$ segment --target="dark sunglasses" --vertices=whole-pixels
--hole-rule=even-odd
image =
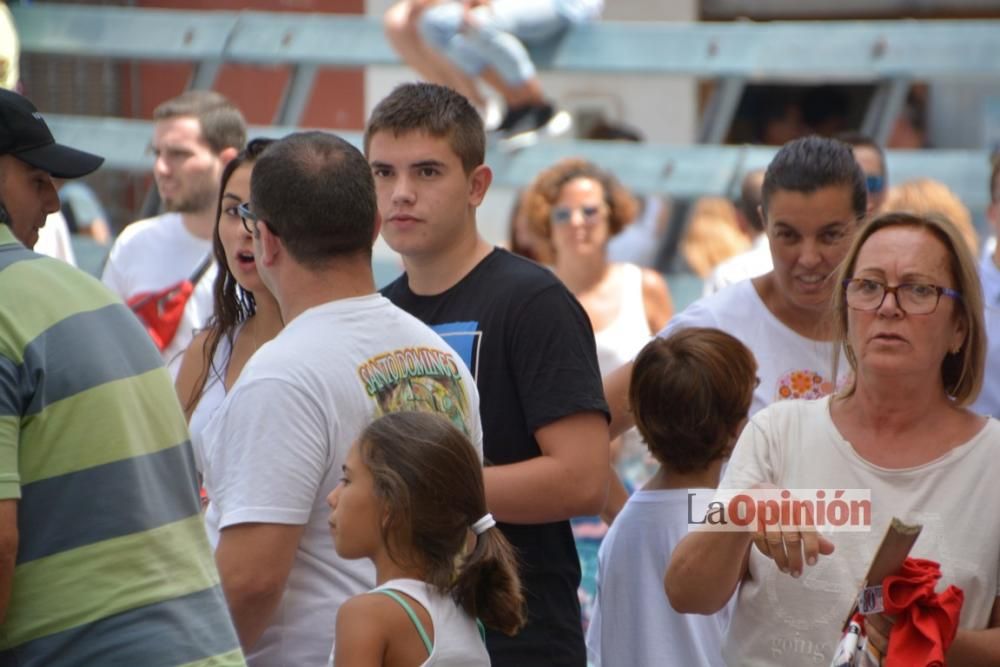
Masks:
[[[553,224],[559,225],[568,224],[572,219],[573,214],[576,210],[580,212],[586,224],[593,224],[597,222],[599,216],[603,209],[603,206],[584,206],[577,208],[559,206],[553,208],[551,212],[551,220]]]

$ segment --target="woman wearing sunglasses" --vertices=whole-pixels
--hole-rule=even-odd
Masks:
[[[273,140],[261,138],[250,141],[244,150],[226,165],[222,174],[217,219],[213,236],[213,251],[219,270],[214,286],[214,315],[205,329],[197,334],[184,354],[176,383],[176,389],[188,420],[197,456],[200,449],[197,445],[200,434],[239,376],[246,363],[259,347],[276,336],[283,326],[277,303],[258,275],[254,259],[252,234],[237,208],[250,198],[250,181],[255,161]]]
[[[607,251],[609,241],[635,219],[638,209],[636,200],[612,175],[584,160],[571,158],[559,162],[539,174],[522,199],[522,212],[538,241],[534,246],[540,260],[552,266],[555,273],[573,293],[587,312],[593,326],[601,373],[605,374],[631,359],[670,318],[673,310],[666,282],[658,272],[631,264],[608,262]],[[636,436],[636,452],[644,451]],[[645,479],[634,479],[637,484]]]
[[[719,488],[732,489],[862,490],[870,492],[869,510],[837,517],[829,511],[803,523],[817,527],[768,526],[755,532],[692,532],[675,548],[664,585],[676,610],[706,614],[722,607],[735,593],[736,602],[724,652],[728,664],[769,665],[830,664],[842,627],[870,563],[893,517],[924,526],[909,555],[940,563],[941,581],[930,587],[942,592],[950,584],[960,589],[958,631],[945,659],[951,666],[1000,664],[1000,572],[1000,525],[993,510],[1000,505],[1000,423],[968,410],[983,383],[985,339],[982,294],[973,256],[954,225],[939,217],[891,212],[863,226],[839,270],[832,311],[835,342],[853,371],[845,386],[833,396],[814,401],[777,402],[754,416],[740,437]],[[892,633],[907,631],[885,615],[871,614],[864,621],[866,637],[885,655]],[[896,657],[898,664],[930,664],[923,659]],[[902,651],[917,645],[903,641]]]
[[[631,194],[611,175],[589,162],[579,159],[566,159],[540,173],[523,195],[520,213],[535,239],[532,245],[537,259],[552,266],[555,273],[578,299],[589,317],[594,330],[600,371],[605,374],[630,360],[671,317],[673,309],[666,282],[657,272],[630,264],[608,262],[607,251],[609,240],[634,221],[639,207]],[[612,454],[619,474],[630,487],[639,487],[656,468],[633,428],[612,443]],[[607,529],[598,520],[573,521],[583,568],[582,596],[585,617],[589,601],[596,590],[595,577],[599,539]]]

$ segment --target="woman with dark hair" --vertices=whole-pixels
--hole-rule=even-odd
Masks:
[[[892,211],[864,225],[838,271],[832,307],[834,340],[852,371],[840,392],[820,400],[777,402],[754,416],[740,437],[719,488],[739,493],[752,489],[798,490],[813,511],[805,526],[778,525],[737,532],[692,532],[676,547],[664,583],[673,608],[685,613],[712,613],[737,596],[724,652],[727,664],[774,665],[830,664],[847,613],[881,540],[894,517],[924,526],[910,556],[940,563],[940,591],[951,584],[961,590],[958,632],[946,655],[948,666],[1000,664],[1000,525],[990,512],[1000,504],[1000,423],[969,411],[983,383],[985,348],[982,293],[973,256],[955,226],[941,218]],[[868,639],[885,655],[894,622],[881,614],[869,614],[864,622]],[[832,513],[833,490],[869,490],[869,508]],[[831,525],[854,528],[831,532]]]
[[[867,194],[864,176],[848,145],[835,140],[812,136],[790,142],[780,149],[766,170],[762,187],[761,212],[774,269],[755,278],[738,282],[712,295],[699,299],[677,314],[658,335],[665,336],[686,327],[709,327],[726,331],[748,346],[756,357],[760,382],[754,393],[751,415],[775,401],[803,398],[818,398],[833,392],[845,378],[835,375],[833,331],[829,314],[836,272],[861,224],[867,208]],[[630,363],[605,376],[605,391],[612,413],[612,437],[632,424],[627,397],[631,367]]]
[[[219,270],[214,286],[214,315],[205,329],[197,334],[185,352],[175,385],[193,437],[198,436],[239,376],[246,363],[258,348],[276,336],[282,328],[283,324],[277,303],[258,275],[254,259],[251,233],[245,226],[237,210],[239,205],[249,200],[251,176],[256,159],[273,140],[260,138],[250,141],[242,152],[227,164],[222,174],[216,226],[213,235],[213,251]]]

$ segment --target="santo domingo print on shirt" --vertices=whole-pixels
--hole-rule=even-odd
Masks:
[[[432,412],[442,415],[469,437],[470,410],[459,364],[451,353],[439,349],[422,347],[409,347],[395,350],[370,358],[358,367],[358,375],[365,387],[367,394],[376,401],[378,415],[404,411]]]

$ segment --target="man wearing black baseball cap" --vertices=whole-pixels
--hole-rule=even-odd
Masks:
[[[37,240],[38,230],[44,225],[47,215],[59,209],[59,199],[50,177],[68,179],[81,177],[94,171],[104,162],[103,158],[89,153],[58,144],[35,106],[28,100],[15,92],[0,89],[0,208],[0,221],[10,226],[16,238],[28,248],[32,248]]]
[[[67,264],[30,251],[47,214],[59,208],[52,177],[74,178],[94,171],[103,158],[57,144],[34,106],[18,94],[0,89],[0,199],[4,224],[0,224],[0,665],[157,665],[210,664],[222,667],[245,667],[202,523],[193,453],[171,378],[149,337],[124,303],[98,281]]]

